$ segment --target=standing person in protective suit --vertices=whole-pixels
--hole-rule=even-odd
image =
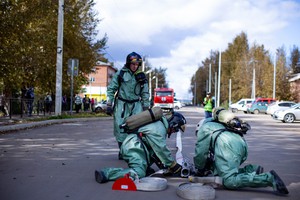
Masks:
[[[164,173],[165,176],[173,176],[180,177],[181,173],[182,166],[177,163],[172,156],[171,153],[166,144],[166,136],[170,137],[171,134],[180,130],[184,132],[186,122],[185,118],[180,113],[174,112],[170,118],[168,119],[164,116],[159,120],[146,125],[139,128],[135,133],[127,134],[125,135],[127,136],[123,143],[121,147],[121,151],[123,158],[128,164],[129,168],[125,169],[121,168],[104,168],[104,169],[95,171],[95,178],[98,183],[104,183],[110,181],[116,180],[123,177],[127,174],[134,180],[137,175],[139,179],[151,174],[155,171],[150,167],[153,163],[157,164],[159,168],[168,168]]]
[[[139,113],[149,108],[150,104],[149,97],[149,89],[148,82],[144,73],[138,70],[142,63],[142,59],[140,55],[132,51],[127,57],[125,66],[113,76],[112,80],[109,85],[107,91],[107,111],[110,115],[113,111],[114,122],[114,135],[119,146],[120,147],[128,134],[122,132],[119,127],[122,123],[126,117]],[[119,159],[123,158],[119,152]],[[112,104],[114,104],[113,109]]]
[[[212,118],[205,119],[202,124],[200,123],[196,130],[197,138],[194,161],[197,173],[195,174],[198,176],[207,176],[210,172],[223,178],[223,186],[228,189],[236,189],[246,187],[273,187],[274,191],[280,194],[288,194],[288,191],[284,183],[273,169],[269,172],[263,173],[263,167],[257,165],[249,164],[240,169],[240,165],[247,159],[248,151],[248,146],[243,136],[251,128],[249,124],[239,119],[231,112],[219,107],[219,108],[214,109]]]

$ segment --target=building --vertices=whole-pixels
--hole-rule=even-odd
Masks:
[[[292,94],[295,102],[300,102],[300,73],[295,74],[292,78],[289,79],[291,91]]]
[[[94,68],[93,73],[89,74],[89,79],[90,81],[88,85],[83,85],[82,88],[83,93],[79,95],[82,96],[87,95],[87,97],[96,99],[97,101],[98,102],[102,100],[106,100],[107,96],[107,87],[111,80],[113,76],[117,71],[117,69],[112,66],[111,63],[106,63],[99,61],[98,61],[94,67],[93,70]]]

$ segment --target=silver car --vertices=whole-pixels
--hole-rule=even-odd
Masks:
[[[273,115],[273,119],[283,121],[281,122],[287,123],[291,123],[295,121],[299,121],[300,119],[300,103],[297,104],[286,110],[281,110],[275,111]]]
[[[96,104],[94,110],[96,113],[105,112],[106,112],[107,108],[107,101],[106,100],[102,100],[102,101]]]
[[[288,109],[297,103],[290,101],[276,101],[278,102],[274,102],[269,105],[268,106],[267,111],[266,109],[266,114],[271,114],[269,115],[273,116],[274,112],[278,110],[284,110]]]

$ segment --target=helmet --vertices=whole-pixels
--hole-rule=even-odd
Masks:
[[[169,128],[172,129],[172,132],[176,132],[180,130],[179,129],[183,132],[185,131],[185,127],[186,121],[185,117],[181,114],[177,112],[173,112],[171,117],[168,120],[169,124]]]
[[[130,63],[135,63],[135,62],[139,63],[139,67],[141,65],[142,61],[142,57],[138,54],[135,52],[131,52],[133,53],[128,54],[126,58],[126,67],[129,67],[130,65]]]
[[[226,108],[219,107],[217,108],[215,108],[213,112],[213,116],[214,120],[219,121],[219,122],[227,124],[229,121],[235,118],[235,115],[231,112],[227,110],[224,109]]]
[[[223,110],[225,110],[225,108],[221,107],[217,107],[213,109],[212,116],[214,120],[218,121],[218,117],[219,113]]]
[[[241,133],[246,134],[247,130],[251,130],[251,126],[246,122],[243,121],[237,117],[231,112],[221,107],[217,107],[219,108],[215,108],[213,112],[213,116],[214,120],[215,120],[222,123],[226,125],[226,127],[230,128],[231,130],[243,132]]]

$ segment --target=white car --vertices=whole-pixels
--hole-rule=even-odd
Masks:
[[[180,101],[176,100],[174,100],[174,109],[178,110],[178,109],[182,108],[182,105]]]
[[[275,111],[273,115],[273,119],[283,121],[281,122],[291,123],[295,121],[300,121],[300,103],[299,103],[286,110],[281,110]]]
[[[266,114],[271,114],[269,115],[273,116],[274,112],[278,110],[284,110],[288,109],[297,103],[289,101],[276,101],[278,102],[274,102],[269,105],[266,111]]]
[[[243,99],[239,100],[239,101],[235,103],[230,105],[229,107],[231,111],[235,113],[235,112],[240,111],[244,111],[244,113],[247,113],[247,109],[250,105],[251,108],[251,103],[256,99]]]
[[[96,104],[94,108],[94,111],[97,113],[101,112],[105,112],[107,108],[107,104],[106,100],[102,100],[102,101]]]

